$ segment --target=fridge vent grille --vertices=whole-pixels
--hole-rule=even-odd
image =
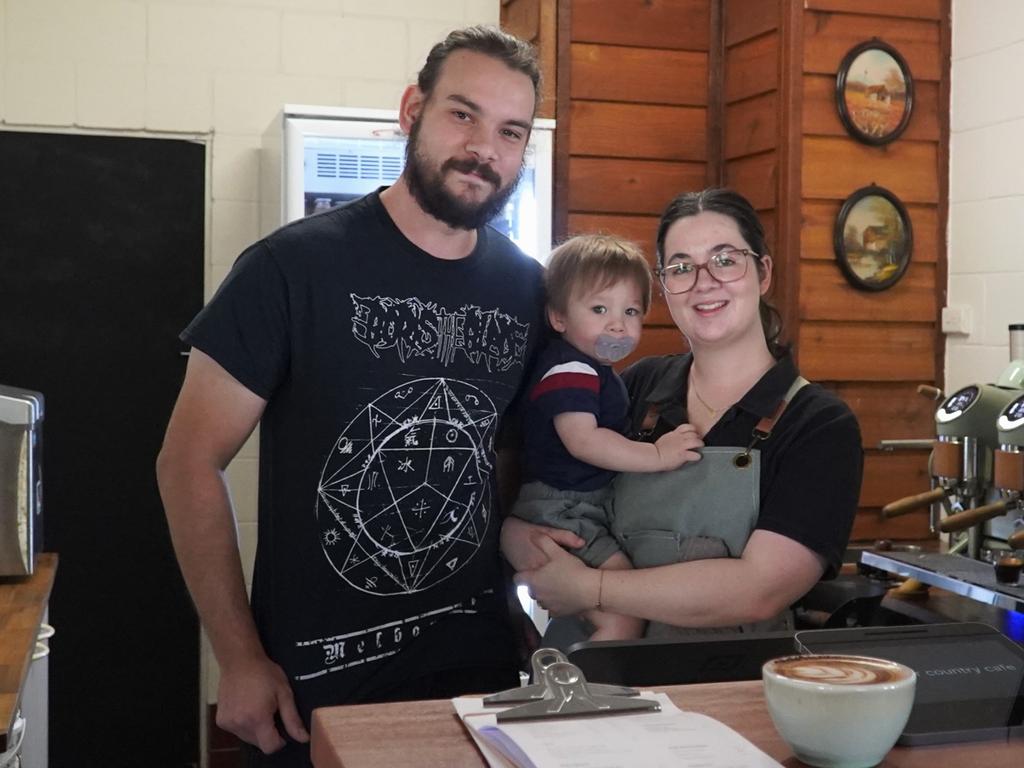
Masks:
[[[397,179],[402,170],[403,158],[399,156],[361,155],[346,153],[328,153],[318,152],[316,156],[316,178],[359,179],[392,182]]]

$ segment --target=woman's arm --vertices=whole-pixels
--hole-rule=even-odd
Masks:
[[[594,607],[600,590],[602,610],[679,626],[694,627],[727,626],[770,619],[787,608],[813,586],[824,572],[825,564],[821,557],[801,544],[775,533],[757,530],[752,535],[740,558],[709,559],[629,571],[600,571],[587,568],[579,560],[546,541],[537,541],[549,561],[543,566],[517,574],[517,582],[527,585],[537,601],[553,615],[570,615]]]

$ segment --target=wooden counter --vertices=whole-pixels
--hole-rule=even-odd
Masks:
[[[423,701],[322,708],[314,711],[312,721],[312,757],[315,768],[406,768],[435,766],[449,768],[480,768],[487,765],[457,719],[449,701]],[[788,768],[802,766],[776,732],[768,714],[760,681],[654,688],[667,692],[679,708],[711,716],[731,727]],[[935,768],[939,766],[983,766],[987,768],[1020,768],[1024,763],[1024,740],[892,749],[881,765],[886,768]]]
[[[57,554],[45,553],[38,556],[35,573],[30,577],[10,577],[0,578],[0,753],[7,749],[7,737],[17,709],[20,695],[27,675],[42,619],[52,588],[57,565]]]

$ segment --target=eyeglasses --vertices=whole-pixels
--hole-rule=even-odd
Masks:
[[[654,270],[666,292],[673,294],[679,294],[691,291],[696,285],[700,270],[705,269],[713,279],[720,283],[727,283],[740,280],[745,276],[748,266],[748,256],[758,260],[761,256],[747,249],[728,249],[716,253],[704,264],[696,264],[690,261],[679,261],[662,268]]]

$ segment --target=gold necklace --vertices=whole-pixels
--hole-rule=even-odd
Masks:
[[[728,408],[730,406],[725,406],[721,408],[717,409],[708,404],[700,394],[695,384],[695,380],[691,369],[689,375],[689,385],[700,404],[704,406],[710,414],[711,418],[716,419],[720,413]]]

